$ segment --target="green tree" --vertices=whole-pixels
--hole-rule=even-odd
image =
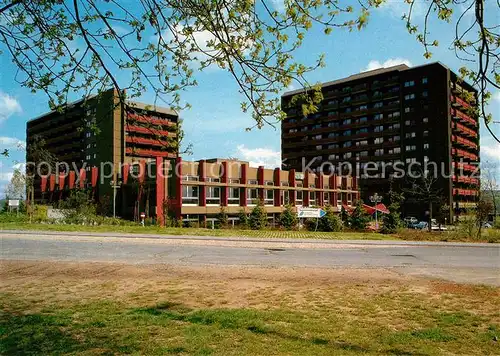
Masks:
[[[291,205],[287,204],[285,207],[285,210],[281,213],[279,221],[281,226],[286,229],[288,230],[292,230],[293,229],[297,226],[298,220],[297,216],[293,209]]]
[[[401,204],[404,199],[403,194],[397,192],[393,189],[391,184],[391,188],[389,192],[390,204],[388,208],[389,212],[388,214],[384,214],[383,219],[383,226],[381,231],[386,234],[395,233],[398,228],[402,226],[401,217],[400,219],[401,209]]]
[[[342,221],[338,215],[334,213],[333,209],[329,206],[327,206],[323,209],[326,211],[326,215],[319,219],[318,228],[318,230],[326,232],[337,232],[342,230],[343,226]]]
[[[257,204],[252,210],[249,217],[249,221],[248,222],[251,229],[255,230],[259,230],[264,229],[267,225],[267,213],[261,200],[260,199],[258,203]]]
[[[217,221],[216,224],[216,228],[227,228],[227,227],[229,223],[228,216],[224,207],[221,207],[219,212],[216,217]]]
[[[345,224],[343,225],[348,225],[349,223],[349,218],[350,218],[348,213],[346,209],[342,205],[340,215],[341,221]]]
[[[308,88],[308,92],[300,96],[304,114],[316,111],[321,95],[316,87],[311,87],[305,78],[307,74],[326,63],[322,54],[308,62],[296,61],[295,56],[306,43],[307,32],[313,28],[321,28],[326,36],[338,29],[361,30],[367,26],[371,12],[389,0],[369,0],[357,2],[322,0],[285,0],[279,10],[266,0],[223,0],[171,1],[151,0],[137,2],[132,10],[117,0],[98,2],[90,0],[0,0],[0,50],[12,60],[18,68],[15,79],[33,92],[42,91],[48,95],[51,109],[66,103],[69,94],[77,92],[86,95],[113,86],[125,102],[125,89],[130,97],[140,96],[149,89],[158,100],[177,109],[183,108],[180,94],[183,89],[197,85],[196,74],[213,66],[227,71],[239,87],[242,97],[241,107],[244,112],[251,110],[256,126],[260,127],[282,117],[279,94],[292,83]],[[439,45],[432,35],[431,23],[436,21],[455,22],[452,26],[456,33],[452,46],[459,58],[464,59],[471,68],[461,68],[461,74],[479,87],[482,112],[487,128],[492,116],[484,114],[485,104],[489,98],[488,87],[500,88],[498,47],[500,43],[496,16],[484,16],[484,0],[446,1],[431,0],[423,4],[426,15],[417,26],[413,20],[415,0],[407,0],[403,25],[422,45],[425,58],[431,58],[431,48]],[[475,18],[471,26],[460,26],[469,13]]]
[[[352,212],[349,219],[350,225],[351,228],[355,230],[365,230],[370,220],[370,216],[366,213],[362,200],[358,200],[356,203],[355,208]]]
[[[245,210],[241,209],[238,214],[239,223],[239,227],[243,229],[244,229],[248,228],[249,224],[249,221],[247,213],[246,214]]]

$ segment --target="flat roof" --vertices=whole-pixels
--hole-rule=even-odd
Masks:
[[[374,76],[389,72],[409,70],[422,67],[434,65],[439,65],[456,75],[451,69],[442,63],[438,61],[430,63],[424,64],[411,67],[405,64],[401,64],[389,67],[378,68],[373,70],[363,72],[354,74],[347,77],[327,82],[321,83],[322,88],[330,86],[344,83],[356,80]],[[283,97],[292,95],[300,93],[304,91],[304,88],[286,92],[282,95]],[[470,84],[464,81],[469,87],[473,88]]]
[[[170,108],[161,107],[154,104],[149,104],[138,102],[126,100],[125,104],[139,109],[152,111],[174,116],[179,116],[177,112]],[[93,99],[93,98],[97,97],[97,94],[93,94],[85,98],[79,99],[75,101],[65,104],[64,107],[69,109],[87,100]],[[46,113],[40,115],[27,121],[27,123],[43,118],[57,112],[57,110],[53,110]],[[115,90],[110,88],[109,90],[103,92],[103,93],[108,91]]]

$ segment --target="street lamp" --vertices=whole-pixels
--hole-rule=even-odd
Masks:
[[[375,194],[369,197],[369,198],[372,203],[374,203],[375,212],[376,228],[377,230],[378,228],[378,221],[377,210],[376,205],[382,201],[383,197],[378,195],[378,193],[373,193]]]
[[[117,182],[116,184],[113,180],[109,182],[111,183],[110,184],[113,189],[113,218],[116,218],[116,204],[117,188],[118,190],[121,186],[121,182]]]

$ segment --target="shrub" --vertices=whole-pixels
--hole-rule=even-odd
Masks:
[[[227,227],[229,223],[228,216],[226,212],[224,207],[221,207],[219,212],[216,217],[217,220],[216,221],[215,228],[219,228],[217,229],[223,228],[227,228]]]
[[[305,220],[304,223],[305,228],[309,231],[315,231],[319,230],[319,222],[317,219],[311,218],[309,218]]]
[[[327,206],[323,209],[326,211],[326,215],[319,219],[318,226],[318,230],[326,232],[337,232],[342,230],[343,226],[342,221],[338,215],[334,213],[333,209],[329,206]]]
[[[400,218],[400,205],[403,200],[403,195],[392,190],[392,185],[389,192],[390,200],[390,204],[388,208],[389,213],[384,215],[382,219],[383,225],[381,232],[385,234],[389,234],[394,233],[403,225]]]
[[[255,230],[259,230],[264,229],[267,225],[267,213],[263,205],[262,201],[259,201],[257,205],[255,206],[250,214],[248,223],[251,229]]]
[[[245,229],[248,228],[249,224],[249,220],[247,215],[245,211],[242,209],[241,209],[238,214],[239,222],[239,226],[241,229]]]
[[[294,229],[297,225],[298,221],[298,219],[296,215],[293,211],[291,205],[286,205],[284,210],[281,214],[279,220],[280,226],[288,230],[290,230]]]

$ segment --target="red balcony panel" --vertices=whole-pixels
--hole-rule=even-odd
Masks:
[[[163,130],[159,130],[151,128],[149,128],[127,124],[126,127],[126,132],[133,132],[152,135],[168,137],[175,137],[176,135],[175,133]]]
[[[126,148],[126,154],[131,155],[143,157],[164,157],[175,158],[178,156],[174,153],[156,150],[146,149],[140,149]]]
[[[139,137],[127,136],[125,140],[127,143],[134,144],[142,144],[158,146],[165,147],[169,147],[171,146],[169,142],[157,139],[152,139]]]
[[[161,119],[156,119],[149,117],[146,115],[140,115],[133,113],[127,113],[127,117],[129,120],[152,124],[157,125],[170,126],[174,126],[177,124],[176,123],[166,119],[165,120]]]
[[[462,176],[453,176],[453,181],[455,182],[471,184],[475,185],[479,185],[479,179],[475,178],[468,177]]]
[[[452,94],[451,99],[452,105],[460,106],[464,108],[469,108],[470,106],[471,105],[464,100],[457,96],[453,96]]]
[[[476,190],[466,189],[454,188],[453,191],[453,195],[473,196],[477,196],[478,195],[478,191]]]
[[[453,122],[453,128],[468,136],[473,137],[477,137],[477,132],[457,122]]]
[[[462,137],[453,135],[452,137],[454,142],[474,149],[477,149],[477,144],[476,144],[473,142]]]
[[[452,108],[451,111],[451,115],[455,118],[460,120],[461,122],[470,124],[474,126],[477,126],[477,121],[465,114],[458,110]]]
[[[478,160],[478,156],[476,155],[460,149],[453,148],[452,153],[457,156],[467,158],[476,161]]]

